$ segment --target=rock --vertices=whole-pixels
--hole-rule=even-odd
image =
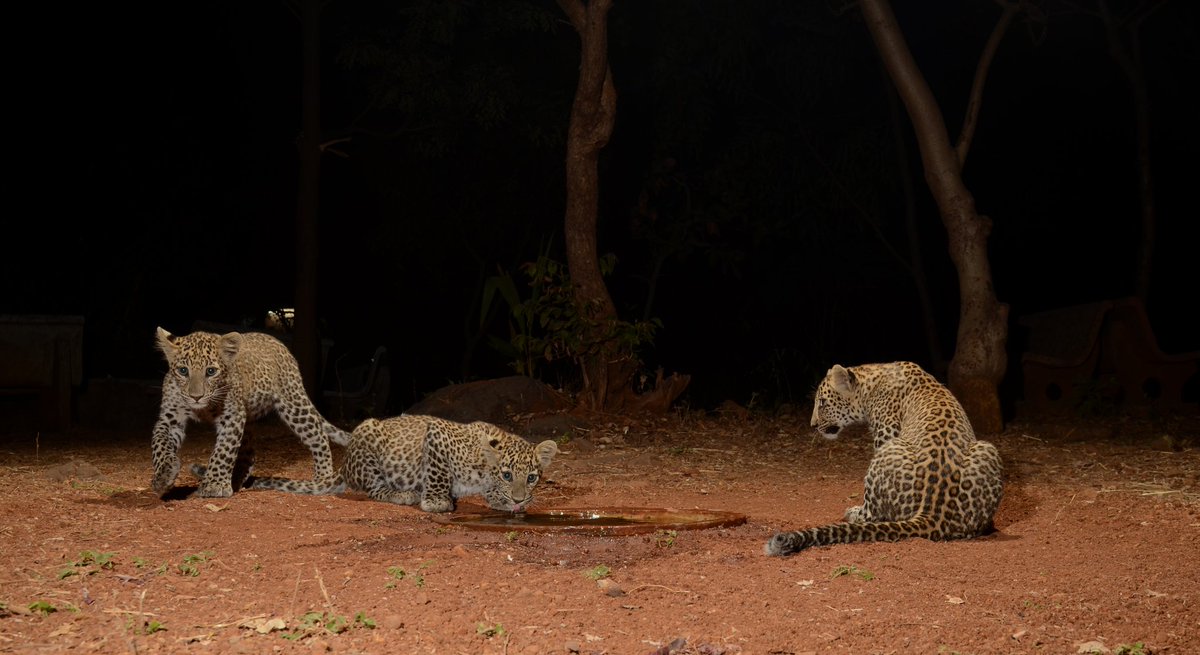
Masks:
[[[466,422],[481,420],[504,426],[512,416],[527,414],[555,414],[571,408],[571,403],[544,383],[525,376],[509,376],[509,377],[451,385],[438,389],[407,409],[404,413],[431,415],[455,421]]]

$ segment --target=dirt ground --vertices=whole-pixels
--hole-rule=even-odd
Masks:
[[[696,413],[642,421],[610,416],[574,432],[550,470],[534,509],[624,506],[728,510],[746,514],[742,526],[621,536],[489,531],[443,525],[417,509],[373,502],[357,495],[306,497],[247,490],[226,499],[159,500],[149,492],[149,431],[73,431],[62,434],[17,433],[0,437],[0,652],[155,653],[447,653],[535,654],[608,653],[1198,653],[1200,643],[1200,421],[1114,419],[1013,425],[993,438],[1005,460],[1006,488],[993,535],[969,541],[854,544],[809,550],[787,558],[766,557],[762,547],[773,531],[840,520],[844,507],[858,503],[870,447],[861,431],[825,442],[807,428],[807,416],[712,416]],[[301,444],[276,424],[256,426],[257,473],[308,477],[311,463]],[[212,434],[196,430],[183,448],[184,463],[205,460]],[[483,510],[476,498],[459,511]],[[196,484],[185,472],[177,484]]]

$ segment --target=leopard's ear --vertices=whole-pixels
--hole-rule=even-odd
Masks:
[[[168,362],[173,361],[178,351],[178,347],[173,343],[176,337],[160,326],[156,328],[156,346],[161,351]]]
[[[857,379],[852,370],[843,367],[839,365],[835,365],[829,370],[828,374],[831,384],[835,391],[845,396],[852,395],[857,384]]]
[[[535,452],[540,465],[544,469],[549,466],[553,458],[558,453],[557,443],[552,440],[544,440],[535,447]]]
[[[477,433],[477,437],[480,448],[488,464],[493,466],[498,464],[500,457],[500,453],[497,447],[501,445],[501,440],[496,436],[485,431]]]
[[[237,332],[230,332],[220,336],[219,343],[223,357],[228,362],[232,362],[237,355],[243,342],[243,336]]]

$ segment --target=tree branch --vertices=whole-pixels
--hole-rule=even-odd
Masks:
[[[984,87],[988,73],[998,47],[1019,7],[1018,4],[1004,0],[996,0],[1003,10],[979,59],[962,128],[956,146],[956,153],[960,168],[964,167],[977,125]]]
[[[582,34],[586,27],[586,10],[582,0],[555,0],[566,15],[576,31]]]

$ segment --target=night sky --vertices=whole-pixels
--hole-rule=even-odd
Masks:
[[[893,111],[887,83],[858,9],[837,3],[745,0],[617,0],[610,16],[610,60],[619,96],[616,129],[601,161],[600,251],[618,257],[609,287],[623,318],[657,317],[663,324],[645,363],[694,376],[684,403],[707,409],[728,398],[743,403],[801,402],[830,363],[930,359],[912,280],[896,253],[908,258],[902,160],[910,167],[925,271],[934,292],[941,347],[951,356],[958,312],[957,282],[907,118]],[[166,367],[152,345],[155,325],[185,334],[195,320],[254,324],[270,308],[292,305],[301,68],[299,22],[285,2],[219,0],[207,3],[135,2],[17,10],[6,23],[7,191],[0,312],[85,316],[85,377],[154,378]],[[483,285],[488,275],[512,273],[544,251],[563,261],[564,139],[578,64],[578,37],[552,1],[331,1],[323,13],[323,129],[340,144],[322,160],[318,307],[322,333],[341,353],[390,348],[395,412],[444,384],[512,373],[486,338],[508,338],[504,306],[479,319]],[[1101,21],[1064,3],[1042,3],[1040,15],[1016,18],[993,64],[964,178],[980,211],[996,223],[989,245],[997,295],[1013,315],[1132,294],[1139,224],[1133,95],[1108,50]],[[1195,242],[1198,123],[1194,90],[1200,61],[1196,2],[1173,0],[1145,20],[1140,36],[1150,100],[1158,234],[1148,312],[1166,352],[1200,350]],[[957,138],[976,61],[999,12],[994,1],[906,2],[893,3],[907,38]],[[1019,387],[1019,330],[1013,321],[1006,394]],[[1113,0],[1117,14],[1134,5]]]

